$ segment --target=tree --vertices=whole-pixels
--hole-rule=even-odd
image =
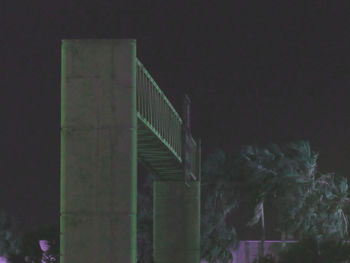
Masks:
[[[202,213],[201,218],[201,259],[210,262],[216,262],[218,259],[222,262],[232,262],[232,255],[230,250],[236,248],[238,244],[237,234],[234,228],[229,229],[226,225],[225,218],[222,214],[220,210],[213,208],[212,202],[206,202],[205,206],[205,212]]]
[[[305,234],[314,236],[319,241],[327,239],[332,239],[343,240],[347,237],[348,229],[348,217],[347,212],[349,208],[348,188],[347,179],[343,177],[336,177],[334,173],[323,174],[319,173],[316,177],[308,199],[306,200],[302,209],[296,216],[296,220],[299,221],[300,227]]]
[[[274,206],[279,212],[277,218],[277,229],[282,232],[287,233],[294,233],[300,224],[296,220],[295,215],[301,210],[305,203],[305,200],[310,196],[312,187],[313,187],[316,172],[318,153],[311,151],[309,142],[305,141],[301,141],[297,143],[290,143],[281,148],[283,152],[283,157],[279,163],[279,172],[285,183],[280,185],[275,197],[279,197],[275,199]]]
[[[264,216],[264,205],[267,200],[272,208],[276,211],[277,219],[275,226],[277,230],[284,232],[291,233],[297,231],[301,234],[315,236],[319,240],[330,237],[334,237],[344,239],[347,233],[348,219],[345,212],[349,210],[349,201],[347,193],[348,186],[345,178],[339,177],[335,180],[334,174],[322,174],[317,172],[317,163],[318,153],[312,152],[308,141],[301,141],[298,143],[289,143],[282,147],[273,144],[267,147],[263,148],[248,146],[244,148],[240,156],[241,164],[244,168],[241,172],[241,183],[245,186],[240,188],[247,192],[254,198],[256,207],[253,218],[248,224],[252,226],[262,221],[262,245],[265,238]]]
[[[239,174],[240,178],[235,177],[237,181],[240,182],[240,191],[243,192],[248,193],[254,201],[255,207],[253,218],[246,224],[249,226],[254,226],[261,220],[262,233],[261,238],[262,243],[259,255],[263,256],[264,251],[265,231],[264,204],[267,198],[276,187],[278,185],[279,181],[278,173],[276,171],[276,155],[267,149],[254,146],[243,147],[239,157],[243,166],[243,173]]]
[[[304,193],[303,187],[310,182],[313,175],[318,154],[310,151],[309,143],[302,141],[296,144],[292,143],[287,145],[287,147],[281,147],[276,144],[271,144],[266,147],[248,146],[243,147],[239,157],[240,163],[243,168],[236,178],[237,181],[241,182],[241,191],[247,192],[253,199],[255,203],[255,209],[253,218],[248,222],[248,226],[254,226],[261,220],[262,232],[262,244],[259,256],[263,256],[265,236],[265,228],[264,205],[268,199],[279,213],[277,224],[277,229],[283,232],[290,232],[293,225],[286,221],[291,210],[301,206]]]
[[[202,174],[201,197],[201,259],[205,259],[209,262],[214,262],[218,260],[222,262],[231,262],[232,258],[231,249],[235,249],[239,245],[237,234],[234,227],[228,227],[226,220],[228,215],[237,205],[237,197],[232,183],[232,179],[229,175],[229,163],[227,158],[222,150],[216,150],[207,158],[203,165]]]
[[[318,154],[311,151],[309,143],[303,141],[298,144],[292,143],[288,144],[286,148],[286,157],[297,161],[298,165],[293,168],[298,168],[291,174],[296,174],[295,182],[288,194],[280,195],[276,203],[279,213],[279,225],[292,232],[297,230],[300,234],[313,235],[319,240],[332,237],[344,239],[347,232],[347,224],[348,219],[345,212],[348,207],[349,201],[347,194],[348,187],[346,178],[342,177],[336,177],[334,173],[321,174],[317,170],[317,162]]]

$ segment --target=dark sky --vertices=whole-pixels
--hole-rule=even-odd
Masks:
[[[60,55],[61,39],[100,38],[133,38],[137,40],[137,55],[175,107],[180,112],[184,93],[188,93],[192,101],[192,136],[202,138],[203,159],[216,147],[232,153],[238,152],[243,144],[276,142],[280,143],[305,139],[310,141],[312,149],[320,153],[319,169],[324,172],[332,171],[346,176],[350,170],[348,164],[350,149],[350,89],[350,7],[343,1],[229,1],[229,6],[216,1],[167,1],[120,1],[94,1],[4,1],[0,2],[0,78],[2,123],[1,130],[0,206],[27,223],[59,222],[60,78]]]

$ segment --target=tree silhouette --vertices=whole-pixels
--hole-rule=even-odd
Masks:
[[[255,204],[254,215],[247,225],[252,227],[261,221],[262,233],[261,237],[262,243],[259,255],[263,257],[265,236],[265,224],[264,209],[266,202],[277,211],[275,214],[277,215],[275,229],[284,232],[292,232],[296,227],[290,220],[290,212],[302,206],[304,198],[307,192],[306,185],[311,183],[314,175],[318,154],[311,151],[308,142],[302,141],[298,143],[290,143],[285,147],[281,147],[276,144],[271,144],[266,147],[251,146],[251,145],[243,147],[239,157],[240,163],[243,167],[239,180],[241,185],[240,190],[246,192],[253,199]]]
[[[312,152],[308,141],[301,141],[297,143],[290,143],[280,147],[275,144],[264,147],[248,146],[243,148],[239,160],[244,169],[241,169],[240,182],[241,186],[239,189],[249,194],[255,201],[255,209],[253,218],[247,224],[251,226],[256,224],[261,220],[262,224],[262,245],[260,256],[263,256],[263,246],[265,238],[264,213],[264,205],[267,201],[275,213],[275,229],[282,232],[293,233],[297,231],[301,234],[314,236],[319,240],[334,237],[344,239],[347,234],[348,219],[346,214],[349,209],[348,188],[346,179],[342,177],[335,177],[333,173],[323,174],[317,172],[317,163],[318,153]]]
[[[219,260],[222,262],[232,262],[232,255],[230,250],[237,248],[239,244],[238,236],[234,227],[229,227],[226,220],[228,215],[237,205],[237,196],[232,183],[232,178],[229,174],[230,165],[228,156],[221,150],[216,150],[203,162],[202,174],[201,197],[201,259],[205,259],[209,262],[215,262]]]
[[[3,210],[0,210],[0,256],[11,257],[18,255],[22,252],[21,247],[23,242],[22,237],[21,229],[23,225],[20,221]]]

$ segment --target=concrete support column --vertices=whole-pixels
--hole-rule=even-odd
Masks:
[[[137,130],[136,107],[136,41],[131,39],[121,40],[104,40],[85,39],[81,40],[62,40],[61,91],[61,183],[60,224],[61,231],[60,240],[60,263],[95,263],[99,262],[130,263],[135,263],[137,254],[136,248],[137,178]]]
[[[153,218],[153,235],[154,263],[200,263],[200,182],[189,182],[190,187],[186,186],[183,181],[179,182],[171,181],[154,181],[153,187],[154,195],[153,207],[154,211]]]

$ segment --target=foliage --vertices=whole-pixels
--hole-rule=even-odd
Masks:
[[[289,182],[283,190],[278,196],[279,197],[275,203],[276,206],[280,212],[278,216],[278,229],[285,232],[290,233],[297,231],[305,232],[310,222],[312,223],[313,213],[308,213],[305,209],[307,204],[313,203],[314,192],[315,181],[318,153],[317,153],[311,151],[309,143],[305,141],[301,141],[298,143],[289,143],[284,148],[285,158],[286,162],[290,164],[286,170],[284,178],[290,179]]]
[[[21,231],[22,223],[14,217],[8,214],[3,210],[1,210],[0,213],[0,255],[4,256],[17,255],[21,253],[21,248],[22,242]]]
[[[219,259],[222,262],[231,262],[232,256],[230,249],[235,248],[237,237],[236,233],[234,228],[230,229],[226,229],[224,218],[219,214],[214,211],[210,211],[202,215],[201,222],[201,259],[205,259],[209,262],[214,262]]]
[[[57,260],[59,256],[59,229],[57,224],[49,224],[33,226],[29,229],[25,229],[23,222],[8,214],[3,209],[0,213],[0,254],[8,257],[10,261],[14,263],[19,262],[23,262],[25,255],[35,262],[39,262],[41,260],[42,252],[39,245],[39,240],[42,239],[49,240],[52,245],[51,251]]]
[[[336,177],[333,173],[326,174],[317,174],[309,199],[305,201],[304,209],[299,213],[299,217],[304,216],[304,219],[297,219],[305,224],[302,225],[304,232],[314,235],[319,240],[327,239],[331,238],[336,239],[343,240],[347,237],[348,229],[348,217],[346,212],[349,208],[349,201],[347,189],[348,189],[347,179],[343,177]]]
[[[349,210],[349,200],[347,194],[347,182],[345,178],[341,177],[335,177],[333,173],[325,174],[318,173],[316,169],[317,163],[318,153],[312,152],[308,141],[301,141],[297,143],[290,143],[281,147],[273,143],[265,148],[253,146],[247,146],[243,148],[238,162],[242,166],[239,181],[241,185],[240,189],[250,195],[255,201],[256,208],[253,217],[248,225],[252,226],[258,223],[262,217],[263,209],[259,209],[266,201],[270,202],[270,207],[277,211],[276,216],[275,230],[290,233],[297,231],[306,234],[310,234],[317,236],[318,240],[332,237],[344,239],[347,234],[348,226],[348,219],[345,211]]]
[[[301,179],[300,173],[304,167],[308,167],[308,161],[313,165],[314,155],[310,157],[310,152],[307,143],[301,142],[302,147],[297,148],[298,145],[289,145],[289,152],[276,144],[271,144],[264,148],[250,145],[243,147],[236,163],[242,168],[235,176],[239,186],[239,191],[250,197],[255,207],[253,216],[247,225],[251,227],[257,224],[261,221],[262,231],[262,246],[260,251],[261,255],[264,249],[265,231],[264,208],[266,203],[278,211],[276,229],[287,232],[293,224],[281,222],[281,214],[284,221],[291,208],[300,205],[299,187],[300,182],[305,183]],[[302,154],[301,150],[307,151],[307,158]],[[299,202],[292,204],[296,200]]]
[[[317,158],[317,154],[310,152],[309,144],[303,141],[298,144],[290,144],[283,148],[275,144],[268,145],[267,147],[247,146],[242,149],[240,157],[241,162],[240,165],[243,165],[242,175],[244,180],[240,180],[243,187],[240,187],[241,191],[248,192],[255,202],[258,208],[266,199],[274,200],[276,206],[282,209],[281,212],[288,213],[291,208],[300,207],[302,203],[301,199],[304,192],[302,189],[308,183],[310,183],[309,177],[313,175]],[[252,220],[249,225],[254,225],[259,221],[262,211],[257,209]],[[290,225],[290,222],[283,224],[279,221],[279,227],[285,231]],[[286,203],[294,206],[286,206]]]
[[[48,240],[51,245],[51,252],[53,256],[57,259],[56,262],[59,262],[59,239],[60,241],[59,232],[59,226],[55,222],[50,224],[44,224],[46,225],[38,224],[30,227],[30,229],[25,230],[23,234],[23,243],[21,257],[27,256],[35,262],[41,262],[42,252],[39,245],[39,240]]]
[[[231,249],[236,249],[239,243],[236,232],[234,228],[229,228],[226,223],[226,218],[229,212],[237,206],[237,196],[234,191],[231,179],[228,175],[228,165],[226,157],[222,150],[217,150],[211,154],[203,164],[202,175],[201,200],[202,204],[201,209],[201,259],[205,259],[209,262],[214,262],[219,259],[222,262],[231,262],[232,258]]]
[[[275,208],[279,211],[277,218],[277,230],[292,233],[296,231],[306,232],[305,222],[312,222],[313,215],[311,214],[305,213],[306,204],[309,204],[314,192],[311,190],[314,188],[316,171],[318,154],[311,151],[309,143],[301,140],[299,143],[290,143],[283,147],[284,157],[281,165],[282,169],[281,173],[282,177],[286,182],[276,194],[276,198],[274,204]]]

